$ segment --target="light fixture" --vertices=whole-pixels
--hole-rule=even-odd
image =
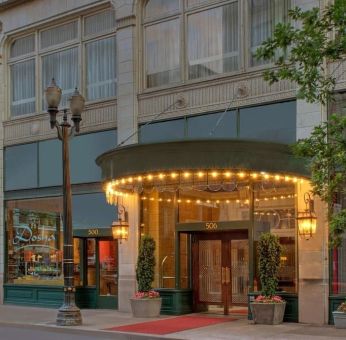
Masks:
[[[117,210],[118,220],[112,222],[112,233],[113,239],[126,240],[128,239],[129,229],[129,225],[127,221],[127,213],[124,206],[120,204],[117,205]]]
[[[314,210],[314,202],[311,198],[309,193],[307,191],[304,195],[304,202],[306,205],[306,209],[303,211],[298,211],[297,215],[298,231],[300,236],[306,240],[309,240],[316,232],[316,225],[317,219]]]

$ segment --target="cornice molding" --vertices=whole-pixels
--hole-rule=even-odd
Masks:
[[[117,22],[117,29],[120,29],[125,28],[131,26],[135,26],[136,24],[136,16],[134,15],[131,15],[117,19],[116,24]]]

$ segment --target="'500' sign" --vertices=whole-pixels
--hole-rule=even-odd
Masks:
[[[214,230],[218,228],[218,227],[217,223],[213,222],[206,222],[205,226],[206,230]]]

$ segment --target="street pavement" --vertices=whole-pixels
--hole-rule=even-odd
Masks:
[[[62,336],[64,340],[97,339],[143,340],[148,339],[186,339],[190,340],[223,339],[281,339],[286,340],[297,339],[335,340],[346,339],[346,330],[336,329],[332,326],[321,326],[293,323],[284,323],[276,326],[260,325],[255,325],[244,317],[239,317],[237,321],[226,322],[204,327],[187,330],[162,336],[158,336],[147,334],[116,332],[106,330],[112,327],[156,320],[156,319],[133,318],[130,313],[124,313],[114,310],[82,310],[83,325],[75,327],[63,327],[54,325],[57,313],[57,309],[4,305],[0,305],[0,340],[61,340]],[[168,316],[162,316],[157,319],[171,318]]]

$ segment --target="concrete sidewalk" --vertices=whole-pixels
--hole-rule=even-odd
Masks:
[[[346,330],[335,329],[333,326],[315,326],[303,324],[291,323],[285,323],[277,326],[255,325],[244,317],[239,317],[239,320],[183,331],[162,336],[148,335],[141,335],[137,333],[119,333],[119,339],[189,339],[193,340],[212,339],[302,339],[313,339],[315,338],[323,340],[331,339],[346,339]],[[0,305],[0,323],[4,324],[21,325],[29,325],[35,327],[49,327],[58,330],[66,329],[70,332],[79,331],[97,332],[101,337],[106,333],[117,333],[112,331],[107,331],[106,329],[118,326],[138,323],[148,321],[158,320],[152,319],[133,318],[130,313],[122,313],[115,310],[82,310],[83,325],[76,327],[59,327],[55,325],[55,321],[57,313],[56,309],[17,306],[9,305]],[[172,318],[169,316],[161,316],[159,319]]]

